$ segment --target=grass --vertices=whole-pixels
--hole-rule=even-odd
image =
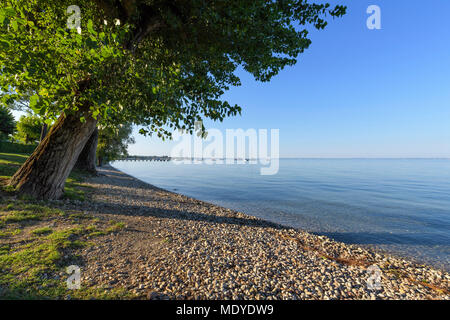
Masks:
[[[3,180],[8,180],[17,170],[22,163],[27,159],[28,155],[16,154],[0,153],[0,181]]]
[[[21,233],[22,231],[21,229],[17,228],[11,228],[13,229],[5,230],[0,230],[0,238],[3,238],[13,236]]]
[[[100,288],[83,287],[79,290],[68,290],[65,280],[69,277],[65,273],[65,266],[81,264],[81,261],[77,261],[77,251],[84,247],[92,245],[90,239],[118,231],[125,226],[121,223],[103,222],[93,217],[82,213],[68,214],[57,208],[53,208],[46,205],[31,203],[21,200],[10,202],[1,200],[0,208],[0,299],[60,299],[69,295],[74,299],[96,298],[101,299],[114,299],[130,297],[125,290],[118,288],[111,290]],[[23,232],[28,229],[32,229],[28,232]],[[84,219],[79,219],[81,214]]]
[[[15,143],[4,141],[0,141],[0,152],[11,153],[21,153],[28,154],[33,152],[37,145],[34,144],[28,145],[23,144],[19,143]]]
[[[86,200],[85,199],[85,189],[90,187],[83,184],[82,181],[84,181],[86,177],[86,175],[82,173],[77,171],[73,171],[67,180],[64,189],[64,193],[63,198],[66,199],[82,201]]]
[[[22,154],[0,153],[0,183],[4,192],[10,193],[14,193],[15,191],[13,187],[7,185],[8,181],[17,170],[25,161],[29,155],[27,154]],[[66,181],[63,198],[64,199],[83,201],[85,200],[85,190],[91,188],[88,186],[83,184],[83,182],[86,178],[86,174],[80,171],[73,170]]]
[[[111,219],[110,224],[113,225],[105,230],[109,233],[116,232],[117,232],[124,228],[125,228],[125,224],[122,222],[116,222],[112,220]]]
[[[40,236],[41,235],[46,235],[52,233],[53,233],[53,229],[49,227],[41,227],[43,228],[38,228],[34,230],[31,232],[32,234]]]
[[[0,299],[64,299],[70,296],[71,299],[115,299],[134,298],[125,289],[121,288],[108,289],[100,287],[84,287],[82,282],[79,290],[69,290],[66,281],[69,276],[66,272],[66,268],[70,265],[82,265],[80,258],[80,249],[92,245],[93,238],[104,236],[110,233],[119,231],[125,227],[123,223],[112,221],[104,221],[79,211],[67,211],[57,207],[53,204],[40,201],[25,197],[18,197],[13,189],[4,186],[18,168],[26,159],[28,155],[0,153],[0,183],[3,187],[0,193]],[[85,175],[79,172],[72,172],[66,184],[64,198],[72,200],[84,201],[89,188],[83,185]]]
[[[43,299],[62,298],[68,295],[74,298],[84,299],[87,298],[96,298],[109,299],[125,297],[127,293],[123,290],[118,289],[107,292],[102,288],[82,288],[79,290],[69,290],[66,285],[64,271],[64,266],[73,263],[71,258],[67,259],[67,255],[72,251],[90,244],[86,240],[86,235],[91,235],[91,231],[87,228],[76,226],[63,230],[51,230],[51,234],[39,238],[35,238],[32,242],[21,245],[15,247],[6,245],[2,245],[0,251],[0,287],[4,288],[0,295],[4,299]]]

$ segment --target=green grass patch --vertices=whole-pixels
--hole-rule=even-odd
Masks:
[[[6,186],[7,182],[27,158],[27,154],[0,153],[0,299],[64,299],[69,297],[73,299],[127,299],[135,297],[124,289],[120,288],[107,289],[102,287],[84,287],[82,282],[80,290],[68,290],[66,281],[69,276],[66,272],[66,266],[76,263],[80,248],[92,245],[92,238],[105,235],[123,229],[125,224],[112,221],[107,224],[92,216],[79,212],[70,214],[58,208],[53,207],[50,203],[37,201],[25,195],[13,198],[15,192],[14,188]],[[83,201],[90,187],[82,184],[86,177],[85,173],[73,171],[66,182],[64,198]],[[53,228],[47,225],[58,225]]]
[[[90,226],[86,227],[86,231],[88,232],[88,237],[90,238],[98,236],[105,235],[108,233],[102,230],[99,230],[97,226],[93,225],[88,225]]]
[[[28,157],[28,155],[24,154],[1,153],[0,154],[0,179],[3,180],[8,180],[15,173],[22,163],[26,162],[25,161]]]
[[[0,141],[0,152],[16,153],[31,154],[37,146],[36,144],[27,145],[25,144],[8,142],[6,141]]]
[[[24,154],[6,153],[0,153],[0,164],[5,165],[12,165],[19,166],[25,162],[25,161],[29,156],[29,154]]]
[[[18,201],[5,205],[0,205],[0,228],[4,226],[8,223],[18,223],[27,221],[40,220],[47,217],[54,216],[62,216],[65,214],[59,209],[51,208],[47,206],[40,205],[38,204],[26,203],[22,201]]]
[[[65,273],[65,268],[70,264],[67,260],[68,254],[73,257],[73,250],[89,245],[88,239],[98,234],[107,234],[93,225],[86,227],[75,225],[72,227],[61,230],[54,230],[46,226],[32,231],[40,236],[23,245],[15,246],[0,244],[0,289],[0,299],[51,299],[64,298],[69,295],[75,299],[120,299],[133,297],[123,289],[106,290],[102,288],[82,288],[78,290],[69,290],[65,281],[69,275],[65,278],[58,275]]]
[[[43,228],[39,228],[35,229],[31,232],[32,234],[40,236],[41,235],[47,235],[54,232],[53,231],[50,227],[41,227]]]
[[[81,212],[77,212],[79,213],[74,213],[69,215],[69,218],[75,221],[80,220],[89,219],[93,219],[93,216],[86,214],[85,214]]]
[[[84,172],[77,170],[73,170],[66,181],[63,198],[72,200],[85,201],[85,189],[90,189],[93,187],[83,184],[83,183],[89,175]]]
[[[5,245],[0,253],[0,286],[4,288],[0,295],[1,298],[9,299],[7,298],[15,299],[39,297],[42,298],[51,297],[65,288],[57,281],[48,279],[48,274],[57,272],[60,269],[63,255],[62,251],[66,248],[72,247],[75,242],[71,237],[80,234],[80,228],[73,228],[68,230],[58,231],[44,237],[35,239],[30,243],[16,247],[7,247]]]
[[[122,222],[116,222],[112,220],[109,222],[112,226],[106,229],[106,232],[110,233],[112,232],[116,232],[121,230],[125,228],[126,225]]]
[[[13,236],[21,233],[23,231],[19,228],[12,228],[14,229],[5,230],[1,230],[0,228],[0,238],[5,238]],[[2,227],[1,223],[0,226],[1,227]]]
[[[63,198],[66,199],[72,200],[83,201],[85,200],[85,194],[83,190],[79,189],[79,186],[75,184],[67,183],[66,184],[64,189],[64,193]]]
[[[38,214],[31,211],[11,211],[6,215],[1,218],[3,222],[7,223],[10,222],[19,222],[31,220],[38,220],[42,217]]]

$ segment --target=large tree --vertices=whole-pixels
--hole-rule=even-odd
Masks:
[[[170,136],[170,130],[174,128],[193,130],[195,122],[205,117],[222,121],[224,117],[239,114],[242,108],[233,106],[220,98],[224,91],[241,83],[235,73],[238,65],[261,81],[267,81],[285,67],[296,63],[298,55],[310,46],[307,29],[308,24],[322,30],[326,25],[325,16],[337,17],[345,14],[345,7],[311,3],[304,0],[266,0],[244,1],[212,0],[80,0],[76,3],[81,9],[81,34],[76,29],[68,30],[66,8],[73,4],[73,0],[2,0],[0,11],[0,82],[4,104],[19,99],[27,92],[35,92],[28,103],[39,114],[58,120],[35,151],[11,179],[10,184],[20,192],[40,198],[56,198],[61,195],[65,181],[84,146],[99,122],[118,123],[132,122],[143,126],[142,132],[155,132],[160,136]]]
[[[133,144],[135,141],[132,135],[132,123],[115,126],[102,126],[100,129],[96,128],[89,139],[79,156],[75,165],[74,168],[93,174],[97,174],[96,163],[101,167],[105,161],[111,161],[115,160],[121,156],[125,156],[128,155],[127,148],[129,144]]]
[[[99,131],[96,127],[88,140],[80,154],[74,166],[74,169],[80,170],[84,172],[90,174],[95,175],[97,174],[96,165],[96,160],[98,141]]]

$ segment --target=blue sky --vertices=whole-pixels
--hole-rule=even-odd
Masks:
[[[285,157],[450,157],[450,0],[415,1],[409,0],[358,0],[348,1],[332,1],[348,5],[348,14],[342,18],[332,21],[324,31],[311,31],[312,46],[300,57],[296,66],[285,69],[269,83],[258,83],[248,74],[241,72],[242,85],[227,92],[225,98],[231,103],[237,103],[243,107],[242,116],[229,118],[222,123],[205,122],[206,128],[280,129],[280,156]],[[169,155],[173,144],[154,138],[139,136],[136,131],[136,144],[129,146],[130,154],[151,155]],[[382,30],[370,30],[366,27],[367,7],[373,4],[381,8]]]

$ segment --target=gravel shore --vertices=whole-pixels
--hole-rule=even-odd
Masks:
[[[101,219],[111,219],[125,223],[126,227],[119,232],[99,238],[94,246],[82,250],[82,285],[104,286],[108,288],[123,287],[144,299],[449,299],[450,275],[446,272],[360,247],[336,242],[328,238],[267,222],[245,214],[217,206],[164,190],[142,182],[109,166],[99,169],[100,176],[92,178],[85,184],[92,186],[88,201],[79,204],[87,214],[91,214]],[[369,289],[367,283],[370,278],[375,280],[378,274],[368,272],[374,268],[381,269],[380,288]]]

